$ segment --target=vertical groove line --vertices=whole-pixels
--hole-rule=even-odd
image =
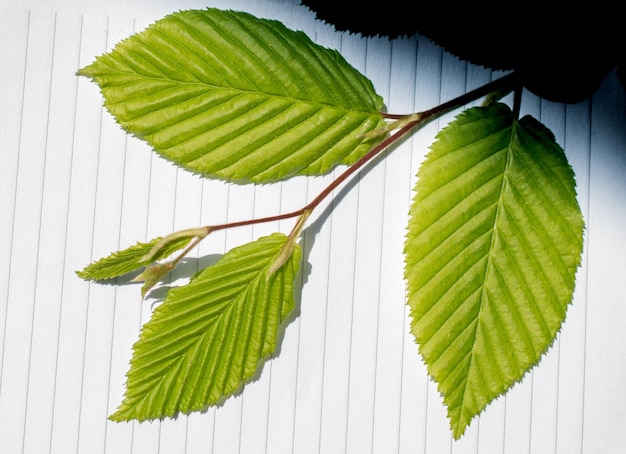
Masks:
[[[26,49],[24,61],[24,73],[22,83],[22,93],[20,111],[20,115],[19,130],[17,131],[18,141],[17,157],[15,171],[16,178],[14,186],[14,200],[11,233],[11,239],[13,238],[15,230],[15,217],[17,201],[16,199],[17,195],[18,178],[17,177],[20,163],[21,145],[21,141],[24,119],[24,108],[25,88],[28,59],[28,50],[30,42],[30,25],[31,11],[28,9],[27,18],[26,43]],[[13,241],[11,241],[9,250],[6,255],[9,257],[8,270],[7,287],[5,300],[7,301],[5,308],[5,312],[4,327],[2,335],[2,357],[0,361],[0,397],[2,394],[2,387],[4,368],[4,352],[6,345],[6,333],[8,313],[12,264],[13,246]]]
[[[39,275],[39,261],[41,250],[41,240],[42,228],[41,224],[43,209],[43,198],[45,190],[46,171],[48,163],[47,157],[48,151],[50,115],[51,107],[52,88],[54,61],[56,38],[57,14],[54,14],[51,48],[51,58],[48,87],[48,97],[46,119],[44,146],[43,153],[41,194],[39,210],[39,214],[36,250],[36,259],[35,274],[33,284],[34,288],[32,304],[31,322],[31,335],[29,341],[27,374],[24,417],[24,425],[22,431],[22,448],[26,441],[26,431],[28,415],[28,405],[30,396],[30,392],[33,340],[34,334],[33,329],[36,315],[38,279]]]
[[[385,201],[388,169],[387,164],[388,149],[379,158],[379,165],[383,166],[381,171],[383,180],[381,186],[383,191],[381,195],[382,205],[380,220],[381,224],[381,232],[379,240],[381,246],[381,250],[378,262],[378,266],[379,270],[377,287],[378,291],[376,298],[377,302],[376,323],[374,337],[376,340],[376,347],[374,351],[374,363],[373,367],[374,373],[372,394],[373,398],[370,443],[373,452],[374,446],[376,423],[376,394],[378,382],[377,380],[378,374],[378,358],[381,309],[381,294],[384,244],[385,232],[385,210],[386,206]],[[391,99],[392,68],[394,47],[392,41],[389,46],[389,67],[387,77],[388,82],[387,95],[387,99]]]
[[[239,427],[238,444],[237,451],[241,453],[243,424],[245,400],[245,393],[241,393],[241,401],[239,415]],[[253,219],[255,218],[256,208],[256,190],[257,186],[255,183],[253,187],[252,204],[252,214],[250,218]],[[255,226],[253,225],[250,230],[250,241],[252,241],[254,237]],[[240,327],[237,331],[241,331],[244,323],[243,320],[243,314],[241,317],[242,321]],[[232,364],[232,357],[229,361],[229,371]]]
[[[74,160],[74,147],[76,136],[76,116],[78,108],[78,80],[76,77],[74,89],[74,109],[72,123],[72,132],[71,130],[72,143],[70,151],[70,160],[68,167],[69,173],[68,192],[66,198],[67,210],[65,223],[66,227],[64,238],[64,251],[60,266],[65,270],[67,258],[67,248],[69,241],[68,235],[69,217],[69,211],[72,189],[72,171]],[[58,376],[59,358],[60,351],[59,347],[61,335],[62,317],[62,303],[59,307],[59,314],[56,333],[56,356],[54,368],[53,386],[54,392],[52,399],[52,407],[51,409],[52,419],[50,427],[49,444],[49,452],[52,452],[52,440],[54,432],[55,422],[54,416],[57,404],[56,399],[56,388]],[[76,68],[80,63],[80,58],[82,46],[82,33],[83,29],[84,15],[81,14],[80,19],[79,36],[77,53]],[[65,290],[64,280],[61,282],[60,297],[61,302],[64,300]]]
[[[581,421],[580,434],[580,444],[581,454],[584,450],[585,407],[586,372],[588,319],[589,278],[589,263],[587,259],[589,255],[590,235],[587,233],[587,246],[584,251],[586,267],[585,286],[584,330],[582,334],[584,339],[583,362],[582,395]],[[592,100],[590,100],[588,106],[589,129],[588,152],[587,160],[588,164],[587,169],[587,175],[588,193],[586,211],[588,216],[586,231],[591,232],[590,216],[591,210],[591,180],[592,174],[591,170],[592,158],[592,135],[593,131],[592,106]]]
[[[352,368],[352,351],[354,328],[355,293],[356,287],[357,264],[356,258],[358,249],[358,226],[361,200],[360,202],[361,193],[360,189],[362,178],[362,169],[354,176],[356,193],[355,197],[356,203],[355,215],[356,221],[353,244],[355,253],[355,260],[352,265],[352,285],[350,307],[350,323],[348,331],[349,344],[348,345],[348,361],[347,384],[347,392],[345,408],[344,451],[346,454],[348,451],[349,416],[350,412],[350,386],[352,375],[351,366]],[[369,39],[365,39],[365,48],[364,67],[367,67],[367,55]]]
[[[300,353],[302,330],[301,316],[297,317],[298,323],[298,330],[296,352],[295,366],[296,370],[295,377],[293,410],[293,418],[291,440],[291,452],[294,452],[295,446],[297,419],[298,385],[300,378]],[[308,255],[307,250],[308,250],[307,241],[308,236],[305,229],[302,236],[302,253],[301,271],[299,274],[299,290],[300,306],[302,306],[302,301],[304,278],[305,261]],[[305,179],[305,200],[309,200],[309,179]]]
[[[279,341],[281,344],[285,341],[287,327],[286,320],[281,318],[282,308],[282,301],[278,311],[279,322],[277,326],[277,331],[275,335],[275,343],[273,355],[275,354],[276,350],[280,350],[282,345],[279,345]],[[267,453],[269,439],[270,427],[271,390],[272,392],[272,378],[273,362],[268,359],[269,363],[269,378],[267,404],[267,419],[265,441],[265,448]],[[278,212],[281,214],[283,205],[283,183],[279,183],[279,197]],[[294,299],[293,311],[296,312],[295,289],[295,282],[292,281],[288,283],[291,285],[292,291],[290,297]],[[278,231],[280,231],[280,225],[286,222],[284,221],[278,221]],[[268,311],[268,321],[269,319],[269,309]],[[295,366],[297,369],[297,360]]]
[[[424,410],[425,414],[424,423],[424,437],[423,450],[426,454],[427,450],[428,432],[428,410],[430,402],[429,396],[432,380],[427,380],[426,385],[425,407]],[[444,63],[443,61],[444,57],[442,48],[439,51],[440,56],[439,73],[438,100],[438,104],[441,104],[443,84],[443,69]],[[437,131],[441,131],[441,121],[439,116],[435,121]]]
[[[557,365],[556,376],[556,406],[555,411],[554,432],[555,436],[554,441],[554,452],[557,453],[558,444],[559,410],[560,391],[561,363],[560,329],[557,332],[553,346],[554,347],[558,339]],[[563,107],[562,111],[563,113],[563,150],[567,150],[567,107]],[[561,324],[565,323],[564,319]],[[568,309],[566,307],[566,315]]]
[[[116,319],[118,296],[118,286],[116,285],[113,291],[113,302],[112,319],[109,355],[109,366],[107,382],[108,386],[106,390],[107,413],[111,402],[111,380],[112,376],[113,360]],[[118,230],[117,237],[117,249],[121,249],[121,235],[123,222],[124,200],[124,188],[126,180],[126,160],[128,148],[128,135],[126,135],[124,141],[124,151],[122,165],[122,174],[120,202]],[[104,451],[106,452],[107,441],[108,423],[105,423],[104,430]],[[116,284],[118,280],[116,277]]]
[[[90,301],[90,297],[92,286],[91,282],[88,285],[86,303],[84,327],[83,349],[81,373],[81,381],[80,388],[78,392],[80,403],[78,413],[77,442],[76,451],[80,453],[80,442],[81,424],[83,409],[83,399],[85,375],[85,366],[87,351],[87,332],[89,324]],[[100,115],[98,133],[98,145],[96,170],[94,180],[96,182],[94,192],[94,207],[92,215],[91,248],[91,258],[93,261],[93,250],[95,230],[96,207],[98,196],[98,185],[97,185],[99,170],[102,139],[102,125],[104,106],[99,109]],[[106,36],[105,40],[108,47],[110,18],[107,15]]]
[[[326,266],[326,279],[325,302],[326,300],[324,319],[324,328],[322,350],[321,390],[320,391],[320,410],[318,432],[318,454],[322,453],[322,429],[324,410],[324,394],[325,383],[327,342],[328,320],[328,302],[330,291],[331,266]],[[330,265],[330,260],[331,252],[330,248],[332,241],[333,222],[332,211],[335,207],[335,197],[336,191],[333,191],[330,203],[331,209],[328,221],[330,223],[329,228],[329,234],[328,265]],[[339,48],[340,50],[343,43],[343,34],[340,38]],[[333,171],[333,176],[337,175],[337,170]]]
[[[404,362],[406,335],[403,335],[401,344],[400,361],[400,377],[398,401],[400,406],[398,414],[397,429],[397,453],[399,454],[401,450],[402,428],[402,406],[404,391]],[[408,193],[408,203],[405,212],[409,213],[411,202],[412,185],[411,185],[415,171],[410,164],[407,168],[409,184]],[[415,74],[412,86],[415,87],[417,83],[419,48],[420,40],[415,41]],[[407,327],[404,321],[408,319],[407,309],[409,307],[405,298],[402,314],[402,325],[403,329],[410,329],[410,323]],[[412,158],[414,147],[414,140],[412,134],[407,140],[407,147],[409,151],[409,157]],[[412,107],[411,111],[416,111],[416,97],[417,89],[415,89],[413,95]],[[408,162],[412,162],[411,158]]]
[[[148,237],[149,231],[150,209],[150,203],[149,203],[151,195],[152,181],[153,165],[154,153],[149,153],[149,159],[147,189],[147,196],[144,238],[145,241],[149,241]],[[131,452],[133,452],[135,443],[134,434],[135,428],[138,423],[137,421],[132,421],[131,440]],[[140,332],[143,325],[142,315],[143,311],[141,303],[138,307],[139,316],[138,319],[139,321],[137,331]],[[133,30],[136,30],[136,18],[133,18]]]

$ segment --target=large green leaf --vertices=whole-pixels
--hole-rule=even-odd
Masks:
[[[584,223],[576,198],[574,174],[563,152],[547,129],[531,117],[516,120],[507,106],[497,103],[489,107],[472,108],[461,114],[439,134],[419,172],[405,247],[408,300],[412,320],[411,327],[421,354],[444,399],[455,438],[459,438],[473,418],[497,397],[505,392],[535,364],[554,341],[563,321],[574,291],[575,275],[581,259]]]
[[[119,43],[111,52],[96,58],[95,62],[77,72],[94,80],[100,87],[107,107],[122,127],[147,141],[161,155],[190,170],[204,175],[242,182],[268,182],[296,175],[316,175],[326,173],[338,164],[352,164],[381,139],[362,138],[362,134],[382,126],[384,122],[379,112],[383,104],[369,80],[347,63],[339,53],[315,44],[303,33],[290,30],[277,21],[263,19],[241,12],[207,9],[177,12],[158,21],[143,31]]]
[[[140,338],[135,345],[127,382],[126,395],[117,412],[110,417],[114,420],[146,420],[201,410],[230,396],[247,380],[253,377],[263,359],[275,350],[278,332],[282,322],[294,308],[293,282],[298,271],[301,257],[300,247],[293,243],[292,253],[278,270],[268,272],[281,254],[289,238],[281,234],[274,234],[229,251],[219,262],[196,275],[187,285],[170,290],[164,302],[156,308],[151,319],[143,326]]]

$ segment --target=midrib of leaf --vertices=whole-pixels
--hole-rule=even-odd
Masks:
[[[110,103],[106,106],[132,130],[142,125],[146,119],[162,116],[163,111],[171,111],[170,99],[175,98],[188,103],[194,99],[199,101],[197,106],[169,117],[169,121],[144,129],[140,137],[160,143],[160,150],[175,157],[178,162],[197,167],[207,155],[201,146],[193,146],[194,141],[205,141],[204,137],[210,136],[213,143],[217,144],[209,156],[211,160],[220,162],[226,171],[230,166],[253,165],[262,177],[273,179],[272,168],[277,165],[289,166],[291,161],[301,161],[303,157],[321,156],[308,164],[310,168],[326,167],[322,161],[342,160],[343,156],[325,156],[324,151],[347,136],[351,131],[360,127],[370,129],[366,111],[361,114],[349,109],[316,102],[298,100],[291,97],[268,94],[264,99],[259,93],[233,88],[224,88],[200,82],[188,82],[165,77],[160,78],[150,77],[153,81],[173,83],[177,86],[166,86],[159,91]],[[299,151],[293,152],[290,148],[280,146],[280,137],[285,133],[293,133],[294,129],[301,129]],[[143,115],[132,114],[132,118],[127,121],[128,103],[152,107]],[[282,154],[269,155],[265,149],[269,146],[284,150]],[[181,89],[185,87],[197,86],[203,88],[201,92]],[[257,136],[256,141],[250,141],[246,133],[252,133]],[[195,151],[191,153],[184,151],[190,143]],[[223,103],[226,98],[235,105],[229,107]],[[180,91],[189,93],[190,97],[179,96]],[[215,104],[215,115],[211,114],[211,104]],[[244,101],[244,105],[236,106],[237,99]],[[163,105],[156,108],[153,100]],[[271,135],[273,140],[268,143],[266,138]],[[170,91],[177,96],[163,94]],[[250,100],[255,98],[258,102],[251,104]],[[330,140],[324,140],[325,136],[336,139]],[[246,117],[237,120],[244,112]],[[194,128],[187,129],[187,122]],[[212,102],[217,96],[220,102]],[[211,129],[205,127],[210,121]],[[266,146],[255,146],[256,142]],[[268,109],[268,104],[276,106]],[[220,152],[224,157],[219,160]]]
[[[437,371],[437,363],[446,358],[448,352],[461,351],[454,348],[457,343],[464,345],[474,345],[478,332],[478,326],[480,321],[481,309],[481,305],[478,303],[478,314],[469,318],[470,322],[467,326],[463,327],[458,336],[457,342],[450,344],[447,349],[439,354],[439,359],[431,365],[431,371]],[[467,298],[464,303],[455,308],[454,312],[447,317],[447,324],[452,326],[450,327],[442,326],[437,329],[437,334],[442,335],[455,335],[455,331],[450,328],[455,325],[455,315],[463,314],[463,318],[467,318],[467,313],[474,312],[473,306],[471,298]],[[454,360],[458,364],[457,369],[466,370],[465,374],[470,375],[472,368],[473,350],[470,348],[465,355]],[[464,407],[469,395],[467,391],[469,380],[465,380],[460,383],[462,398],[462,404],[459,409],[460,412]],[[457,268],[454,264],[454,258],[459,254],[455,254],[449,261],[444,261],[443,266],[438,272],[447,267],[452,268]],[[422,345],[422,351],[428,350],[429,341],[436,340],[437,335],[425,341]],[[480,236],[470,243],[465,245],[464,251],[473,246],[478,240],[482,240],[484,236]],[[500,188],[498,192],[497,205],[501,205],[501,195],[504,184],[500,183]],[[485,261],[484,255],[480,255],[477,262],[473,266],[484,266],[480,264]],[[456,207],[462,207],[466,205],[466,198],[457,203]],[[477,292],[484,293],[484,285],[481,288],[471,292],[475,295]],[[425,318],[431,315],[430,311],[420,315]],[[497,223],[497,213],[492,224],[492,229]],[[493,233],[489,242],[493,244]],[[445,376],[440,376],[440,380],[445,380]],[[488,184],[493,180],[489,179],[485,184]],[[492,245],[489,248],[489,254],[491,253]],[[445,193],[444,186],[440,190]],[[488,267],[485,265],[485,275]],[[436,319],[440,317],[431,317],[431,319]],[[477,193],[473,191],[469,195]],[[436,253],[436,247],[432,252]],[[453,370],[451,375],[455,375]],[[433,278],[436,274],[437,273],[433,273]],[[493,158],[490,155],[488,159]],[[484,298],[478,298],[479,301]],[[451,361],[447,359],[446,363]],[[489,259],[486,260],[488,265]]]
[[[575,271],[580,262],[582,243],[582,217],[575,199],[573,175],[563,154],[545,128],[532,119],[513,120],[509,109],[497,105],[489,108],[470,109],[442,131],[427,160],[420,169],[405,251],[407,255],[405,276],[408,282],[413,330],[430,373],[437,382],[446,403],[454,436],[458,439],[474,416],[517,381],[539,360],[554,340],[572,296]]]
[[[503,196],[513,153],[509,144],[506,148],[505,154],[506,156],[502,172],[502,177],[497,199],[496,208],[490,241],[489,251],[487,257],[483,282],[487,282],[487,277],[490,275],[491,269],[494,265],[493,260],[493,255],[494,245],[504,198]],[[471,393],[468,385],[475,365],[475,351],[472,347],[467,354],[468,358],[467,371],[468,380],[462,381],[461,390],[462,395],[461,404],[458,409],[459,414],[455,419],[459,421],[467,420],[468,425],[474,414],[464,415],[463,413],[470,405],[475,406],[476,404],[474,397]],[[474,345],[476,341],[481,335],[481,321],[484,309],[486,305],[484,303],[479,305],[478,313],[475,319],[470,323],[466,329],[474,332],[470,334],[471,338],[469,344]],[[484,284],[480,288],[481,296],[480,301],[488,301],[488,290]],[[497,364],[492,352],[492,348],[486,349],[491,355],[491,363]],[[514,127],[511,131],[508,142],[512,143]],[[500,329],[503,328],[501,324],[496,323],[495,326]],[[476,373],[480,375],[480,367],[477,367]],[[484,335],[489,345],[488,336],[486,332]],[[500,371],[499,375],[502,376],[504,372]]]
[[[297,53],[292,52],[287,45],[282,47],[288,56],[280,55],[273,46],[268,46],[267,42],[275,43],[276,38],[286,44],[286,38],[276,30],[268,27],[262,27],[263,34],[253,35],[251,39],[246,41],[237,41],[232,32],[223,28],[215,20],[211,24],[222,39],[236,43],[237,50],[248,55],[247,62],[257,62],[259,66],[251,69],[251,74],[268,76],[273,80],[274,84],[259,84],[260,78],[252,78],[234,64],[231,68],[231,74],[239,74],[241,79],[245,79],[250,88],[246,89],[231,84],[215,71],[211,74],[222,81],[223,85],[207,83],[201,76],[194,76],[195,80],[173,78],[166,75],[175,72],[181,74],[192,75],[194,66],[181,66],[178,51],[186,49],[185,58],[189,58],[200,50],[220,50],[215,46],[220,40],[208,41],[187,23],[172,15],[174,20],[191,35],[195,36],[203,44],[192,50],[166,33],[162,28],[150,29],[152,39],[156,36],[163,38],[157,45],[141,38],[141,34],[134,35],[146,48],[152,50],[153,62],[149,61],[129,48],[124,49],[137,60],[133,64],[127,60],[128,71],[117,71],[111,66],[111,72],[132,75],[139,75],[143,78],[170,81],[182,85],[198,84],[209,89],[220,89],[227,85],[234,90],[242,93],[253,94],[264,93],[271,96],[280,97],[292,102],[307,100],[314,105],[335,107],[350,98],[337,99],[337,95],[356,92],[355,82],[361,86],[361,80],[354,78],[349,78],[330,58],[325,58],[323,64],[315,47],[311,47],[312,54],[317,56],[316,71],[312,71]],[[280,70],[271,70],[265,66],[255,53],[250,51],[251,47],[259,47],[276,58],[271,61],[282,64]],[[301,79],[299,72],[317,77],[320,83],[328,87],[336,84],[335,89],[325,91],[310,92],[311,85]],[[292,96],[285,90],[275,90],[287,86],[293,87],[290,77],[301,80],[298,86],[307,95],[297,98]],[[320,80],[318,76],[327,72],[329,62],[333,67],[333,73],[342,77]],[[240,25],[249,32],[254,32],[254,23],[240,21]],[[165,72],[154,65],[154,60],[168,64],[170,71]],[[223,68],[224,63],[230,60],[222,50],[220,58],[215,61]],[[151,76],[146,65],[155,70],[160,76]],[[205,69],[209,66],[199,61],[196,69]],[[364,87],[360,92],[367,93],[368,89]],[[145,65],[138,65],[137,61],[143,61]],[[169,48],[170,54],[163,51]],[[280,75],[291,76],[279,78]],[[355,105],[353,109],[360,110]]]
[[[133,121],[140,121],[146,115],[153,115],[166,108],[153,109],[152,99],[166,105],[171,101],[171,97],[163,93],[167,91],[180,92],[189,97],[180,99],[186,101],[206,95],[215,91],[232,93],[233,97],[240,95],[244,95],[252,97],[262,97],[266,99],[272,99],[283,100],[285,105],[301,104],[310,106],[307,110],[317,111],[327,108],[341,112],[345,115],[353,113],[372,114],[371,110],[355,107],[346,107],[336,103],[322,102],[314,98],[308,99],[296,98],[283,93],[279,94],[255,90],[247,90],[232,86],[226,87],[201,81],[191,81],[173,78],[164,74],[160,77],[143,74],[131,71],[122,71],[110,68],[109,73],[128,80],[125,84],[116,84],[116,88],[130,85],[136,81],[143,83],[150,80],[163,84],[164,82],[171,83],[157,91],[145,94],[138,93],[136,97],[125,96],[122,100],[117,101],[113,98],[107,102],[107,107],[113,110],[122,104],[126,105],[135,100],[138,105],[147,106],[149,101],[150,110],[146,106],[146,114],[131,117]],[[194,85],[202,89],[197,95],[195,91],[185,89],[178,90],[182,87],[194,87]]]

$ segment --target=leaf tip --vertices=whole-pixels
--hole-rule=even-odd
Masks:
[[[122,403],[115,412],[109,415],[108,418],[110,421],[117,422],[128,422],[134,419],[131,415],[129,415],[125,404],[123,403]]]
[[[97,268],[97,263],[95,262],[86,266],[80,270],[76,270],[75,273],[80,279],[87,281],[94,281],[105,280],[103,277],[99,275]]]
[[[91,64],[78,69],[75,73],[76,76],[80,76],[90,78],[92,79],[94,77],[94,73],[93,68],[95,63]]]

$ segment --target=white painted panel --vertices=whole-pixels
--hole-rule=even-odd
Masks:
[[[275,231],[290,232],[293,219],[215,232],[190,255],[161,288],[155,288],[142,302],[137,285],[92,285],[77,278],[75,271],[112,251],[183,228],[237,221],[293,211],[311,201],[342,169],[324,177],[296,179],[276,185],[231,185],[217,181],[204,181],[155,155],[145,143],[124,133],[104,109],[97,86],[74,73],[123,38],[177,9],[213,6],[245,10],[305,31],[314,41],[336,50],[371,79],[392,114],[425,110],[501,76],[458,60],[427,40],[408,38],[391,41],[335,32],[295,0],[232,1],[162,0],[41,2],[20,0],[0,4],[0,135],[3,145],[0,191],[0,451],[30,453],[337,453],[608,453],[621,452],[626,442],[624,331],[626,196],[626,99],[613,73],[590,100],[567,106],[543,101],[524,92],[521,113],[535,116],[553,131],[576,172],[578,196],[586,220],[585,249],[573,301],[559,336],[536,369],[473,421],[462,440],[453,441],[442,400],[417,353],[406,310],[402,247],[415,175],[434,136],[458,111],[431,122],[334,191],[315,212],[302,236],[303,270],[297,282],[296,312],[281,334],[278,350],[246,387],[222,405],[197,414],[144,423],[114,423],[107,419],[123,399],[125,376],[138,332],[166,291],[231,248]]]

